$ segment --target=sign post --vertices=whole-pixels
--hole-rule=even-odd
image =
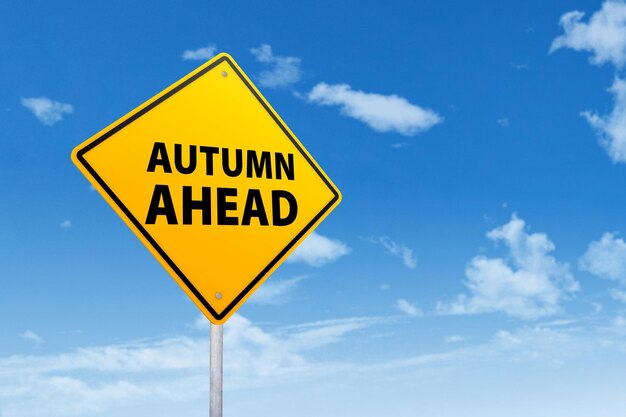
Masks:
[[[210,327],[210,417],[222,417],[223,381],[223,325],[215,324],[211,324]]]
[[[76,147],[72,153],[73,162],[211,322],[211,417],[222,417],[222,325],[233,314],[340,202],[341,193],[230,55],[221,53]]]

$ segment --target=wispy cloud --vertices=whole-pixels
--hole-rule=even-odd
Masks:
[[[302,75],[300,67],[301,65],[301,59],[296,57],[286,56],[278,56],[273,54],[272,47],[267,44],[263,44],[256,48],[249,49],[250,51],[260,63],[267,65],[269,69],[263,71],[258,75],[260,85],[268,88],[287,87],[292,85],[299,81]]]
[[[319,360],[319,349],[371,336],[370,327],[389,325],[390,317],[354,317],[279,327],[270,330],[236,314],[224,329],[225,390],[230,391],[273,386],[282,391],[284,387],[307,382],[319,384],[332,379],[345,384],[381,380],[386,384],[402,382],[403,378],[415,379],[415,372],[464,369],[482,362],[500,369],[502,365],[515,363],[525,367],[528,362],[541,364],[564,363],[568,360],[577,363],[586,356],[597,361],[597,354],[618,353],[624,347],[623,338],[626,320],[619,316],[604,328],[596,327],[580,331],[579,325],[554,328],[537,326],[501,330],[485,340],[472,346],[429,352],[413,352],[403,357],[381,357],[360,362],[355,360]],[[85,347],[62,353],[43,355],[14,355],[0,358],[0,403],[6,416],[34,417],[43,415],[52,417],[114,415],[133,416],[139,408],[147,415],[167,411],[167,415],[174,415],[190,403],[195,408],[205,405],[208,392],[208,340],[204,331],[201,335],[158,338],[121,344]],[[463,337],[454,335],[447,338],[450,343],[459,343]],[[452,372],[455,384],[457,374]]]
[[[185,50],[182,54],[181,58],[184,60],[208,60],[214,57],[217,51],[217,47],[213,44],[208,45],[194,50]]]
[[[33,97],[31,98],[21,98],[21,104],[32,112],[38,120],[47,126],[51,126],[63,120],[64,115],[74,113],[74,107],[70,104],[54,101],[46,97]]]
[[[410,269],[415,269],[417,265],[417,261],[414,255],[413,250],[404,244],[395,242],[388,237],[384,236],[377,237],[371,237],[367,239],[373,243],[377,243],[383,246],[387,252],[396,257],[400,258],[405,266]]]
[[[413,317],[417,317],[422,315],[422,312],[416,307],[405,299],[398,299],[395,305],[398,310],[407,315]]]
[[[408,142],[399,142],[391,145],[391,147],[395,149],[399,149],[404,148],[410,145],[410,143]]]
[[[615,288],[610,290],[610,294],[612,298],[623,303],[626,303],[626,291],[625,291]]]
[[[490,258],[480,255],[473,258],[466,269],[466,285],[470,291],[469,295],[462,294],[452,303],[439,303],[437,309],[440,314],[472,314],[490,312],[503,312],[510,316],[526,319],[532,319],[557,313],[561,302],[571,293],[579,290],[579,286],[572,276],[567,264],[559,262],[548,254],[556,248],[545,233],[527,233],[524,220],[513,215],[509,223],[488,232],[486,237],[495,242],[503,242],[509,248],[508,259],[498,258]]]
[[[466,339],[465,337],[458,335],[452,335],[444,337],[445,343],[450,344],[459,343],[465,341]]]
[[[390,95],[384,95],[352,89],[348,84],[338,84],[332,85],[325,83],[319,83],[308,93],[307,98],[309,102],[325,106],[339,106],[341,114],[361,121],[377,132],[396,132],[406,136],[414,135],[429,129],[443,121],[442,117],[432,110],[411,103],[405,98],[394,94]]]
[[[503,127],[508,127],[510,123],[508,118],[504,117],[506,118],[503,118],[497,119],[497,124]]]
[[[40,336],[34,332],[30,330],[26,330],[18,335],[22,338],[28,340],[29,340],[37,344],[40,344],[44,342],[44,339]]]
[[[60,227],[65,229],[73,227],[72,226],[72,224],[70,220],[65,220],[59,224],[59,228]]]
[[[312,266],[319,267],[334,261],[350,253],[350,248],[344,243],[338,240],[329,238],[319,234],[316,232],[312,232],[289,257],[285,262],[292,263],[302,262]]]
[[[206,398],[208,391],[208,341],[204,332],[200,337],[181,336],[140,341],[121,344],[86,347],[63,353],[47,355],[16,355],[0,358],[0,402],[6,415],[29,417],[33,416],[116,415],[114,411],[137,405],[148,406],[157,399],[161,407]],[[224,328],[224,360],[227,391],[255,386],[284,383],[294,380],[301,380],[336,371],[338,364],[311,361],[305,356],[306,352],[340,342],[349,334],[382,322],[368,318],[349,318],[278,329],[270,332],[254,324],[245,318],[235,314]]]
[[[287,302],[291,299],[293,292],[302,281],[308,277],[305,276],[301,276],[289,279],[275,280],[271,278],[267,281],[253,294],[249,300],[249,302],[261,305],[272,305],[281,304]]]
[[[626,284],[626,242],[622,239],[617,237],[612,233],[604,233],[600,240],[591,242],[588,246],[587,250],[583,256],[579,259],[579,269],[589,272],[599,277],[612,280],[619,281]]]
[[[302,352],[326,346],[341,341],[347,334],[379,324],[381,320],[373,317],[351,317],[346,319],[337,319],[308,323],[283,329],[282,331],[287,330],[294,332],[285,338],[286,342],[291,348]]]

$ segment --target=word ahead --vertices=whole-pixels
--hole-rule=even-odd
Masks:
[[[238,195],[238,189],[221,187],[201,187],[199,199],[194,199],[192,186],[182,186],[182,199],[181,208],[183,225],[193,225],[193,210],[201,211],[203,225],[212,225],[212,202],[215,201],[217,216],[217,226],[249,226],[253,218],[262,226],[270,226],[265,201],[270,201],[272,226],[287,226],[295,221],[297,214],[297,202],[293,194],[285,190],[270,190],[264,195],[260,189],[248,189],[245,197]],[[194,173],[198,167],[198,160],[203,159],[201,173],[207,176],[214,176],[214,157],[221,154],[221,172],[228,177],[238,177],[244,173],[244,150],[235,148],[232,160],[229,148],[189,145],[185,164],[183,160],[183,144],[174,144],[174,165],[177,173],[186,175]],[[293,154],[274,153],[265,151],[246,150],[245,174],[247,178],[280,179],[284,177],[292,182],[295,178]],[[164,216],[169,225],[180,224],[168,184],[155,184],[145,223],[155,224],[159,216]],[[159,170],[164,173],[173,174],[172,167],[166,144],[162,142],[155,142],[146,172],[155,172]],[[281,213],[281,201],[286,201],[288,208],[286,213]],[[240,216],[233,216],[231,212],[238,212],[238,208],[244,206]]]

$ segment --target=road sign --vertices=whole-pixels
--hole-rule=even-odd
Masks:
[[[232,58],[226,54],[220,54],[75,148],[71,156],[75,164],[207,317],[216,325],[225,322],[342,199],[339,191]]]

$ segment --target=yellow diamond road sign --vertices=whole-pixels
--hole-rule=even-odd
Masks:
[[[73,161],[83,173],[209,319],[215,324],[224,323],[341,200],[339,191],[231,57],[221,53],[205,64],[78,146],[72,153]]]

